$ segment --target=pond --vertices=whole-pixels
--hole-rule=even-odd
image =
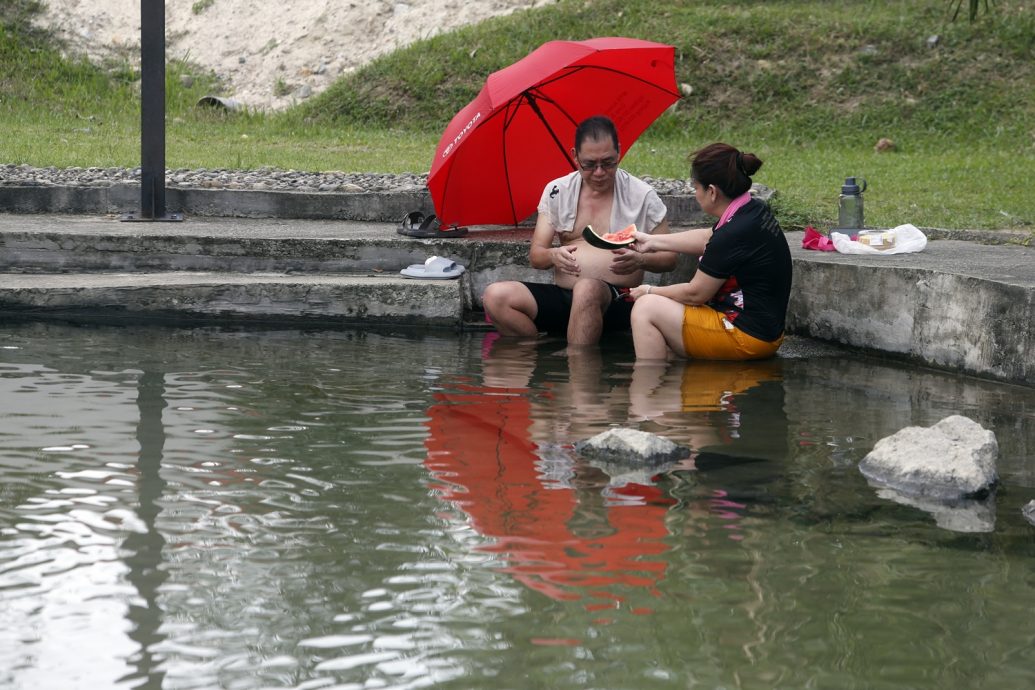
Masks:
[[[1035,683],[1035,531],[1020,511],[1035,495],[1035,390],[973,379],[807,344],[769,362],[633,367],[629,342],[567,356],[560,342],[510,343],[488,334],[123,327],[8,322],[0,333],[0,686],[14,688],[771,688],[1032,687]],[[878,439],[908,425],[929,425],[951,414],[967,415],[998,435],[1000,486],[976,523],[888,500],[869,487],[855,466]],[[693,448],[688,459],[661,468],[588,462],[571,445],[616,425],[651,431]]]

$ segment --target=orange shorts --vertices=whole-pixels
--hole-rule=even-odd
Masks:
[[[783,342],[783,335],[771,342],[762,341],[747,334],[733,326],[723,314],[707,306],[685,306],[682,328],[683,345],[686,355],[691,358],[715,360],[740,360],[761,359],[773,356]]]

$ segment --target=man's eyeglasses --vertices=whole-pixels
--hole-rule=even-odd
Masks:
[[[615,169],[618,165],[620,161],[616,158],[608,158],[594,161],[584,161],[577,158],[580,169],[587,172],[594,171],[598,167],[605,171]]]

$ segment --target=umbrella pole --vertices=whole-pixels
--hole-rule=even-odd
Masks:
[[[566,148],[560,141],[553,129],[549,125],[537,102],[537,97],[530,92],[526,90],[523,94],[526,98],[529,105],[541,122],[546,130],[557,146],[563,157],[573,171],[576,170],[576,166],[569,156]],[[516,210],[513,206],[513,198],[511,198],[512,214],[515,219],[515,225],[518,224]],[[568,113],[564,113],[566,117]],[[562,114],[565,111],[561,110]]]
[[[562,155],[573,171],[577,168],[568,155],[568,151],[558,138],[556,134],[549,125],[538,105],[537,98],[529,91],[525,91],[524,93],[532,110],[536,114],[562,154]]]
[[[522,95],[541,122],[561,153],[563,157],[573,171],[577,168],[570,158],[567,151],[545,118],[536,101],[537,97],[527,90]],[[503,146],[504,170],[508,190],[511,190],[509,167],[506,163],[507,149],[505,145]],[[515,227],[521,219],[518,218],[512,194],[508,194],[511,208],[511,214]],[[509,125],[512,117],[508,117],[504,127],[505,131]],[[516,113],[518,106],[514,106],[510,113]]]

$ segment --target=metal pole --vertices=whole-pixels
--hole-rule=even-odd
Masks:
[[[182,221],[181,214],[166,214],[165,180],[165,0],[141,0],[141,211],[138,218],[129,213],[123,220],[167,221]]]

